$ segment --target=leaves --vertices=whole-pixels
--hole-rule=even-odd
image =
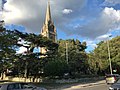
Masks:
[[[108,45],[107,41],[102,41],[96,45],[98,45],[97,49],[96,47],[93,52],[89,54],[89,65],[92,71],[93,69],[94,71],[94,72],[98,73],[102,73],[102,74],[106,73],[110,73],[109,68],[109,59],[108,52],[108,48],[107,43]],[[119,56],[120,58],[120,36],[118,36],[110,40],[109,41],[110,56],[110,58],[112,62],[112,68],[115,69],[114,67],[119,65],[120,68],[120,64],[117,62],[120,61]],[[96,63],[98,63],[97,66],[96,68]],[[120,73],[120,72],[116,72],[119,73]],[[114,66],[113,64],[114,62]]]
[[[68,61],[69,67],[71,70],[69,71],[74,72],[79,72],[80,73],[81,72],[86,73],[85,70],[87,67],[86,66],[87,62],[86,64],[87,56],[85,52],[85,49],[87,49],[83,47],[86,47],[86,43],[85,42],[81,44],[82,43],[78,40],[71,39],[67,40],[62,40],[62,39],[58,41],[59,45],[58,54],[59,52],[59,57],[62,61],[63,60],[67,62],[66,58],[66,54],[68,53]],[[66,50],[67,48],[67,51]]]

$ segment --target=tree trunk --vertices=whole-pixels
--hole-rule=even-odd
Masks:
[[[4,80],[6,78],[6,74],[5,71],[1,73],[1,80]]]

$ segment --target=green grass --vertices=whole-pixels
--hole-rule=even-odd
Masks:
[[[79,84],[77,83],[32,83],[35,85],[40,87],[44,87],[51,90],[51,89],[55,89],[65,86],[70,86],[75,84]]]

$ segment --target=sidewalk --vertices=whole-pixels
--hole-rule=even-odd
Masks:
[[[107,82],[104,80],[99,81],[94,83],[80,84],[73,85],[69,86],[71,85],[60,87],[62,88],[56,89],[51,89],[54,90],[77,90],[79,88],[87,87],[96,85],[105,84]]]

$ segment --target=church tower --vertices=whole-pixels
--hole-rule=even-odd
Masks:
[[[44,37],[46,37],[54,42],[58,41],[56,40],[57,34],[56,33],[56,29],[52,20],[51,16],[50,5],[50,1],[48,1],[47,6],[46,15],[44,23],[41,31],[41,35]],[[47,51],[45,47],[42,47],[41,49],[41,53],[45,54]]]

